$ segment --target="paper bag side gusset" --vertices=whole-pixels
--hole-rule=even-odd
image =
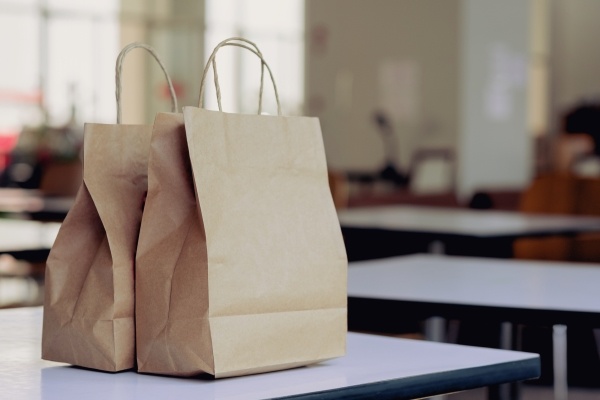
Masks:
[[[196,366],[191,375],[206,372],[214,374],[210,335],[208,328],[207,312],[208,302],[205,238],[194,193],[182,114],[160,113],[156,116],[150,151],[148,177],[149,183],[148,194],[140,231],[136,265],[136,311],[138,371],[175,375],[179,375],[177,366],[181,364],[192,364]],[[187,343],[200,344],[200,349],[187,347]]]
[[[146,184],[144,167],[147,163],[144,147],[148,149],[151,126],[137,126],[86,124],[85,129],[84,160],[84,181],[73,207],[64,222],[48,259],[46,303],[44,326],[43,358],[102,370],[115,371],[132,368],[134,364],[133,277],[133,262]]]

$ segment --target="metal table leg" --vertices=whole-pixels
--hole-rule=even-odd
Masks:
[[[553,358],[554,380],[554,394],[555,400],[568,400],[567,368],[567,326],[563,325],[553,325]]]

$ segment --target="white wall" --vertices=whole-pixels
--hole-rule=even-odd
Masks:
[[[600,32],[600,0],[458,0],[448,1],[426,0],[307,0],[307,22],[306,93],[307,113],[321,118],[329,163],[334,168],[372,170],[380,168],[384,155],[383,146],[372,119],[372,113],[387,96],[378,79],[382,66],[396,62],[404,65],[417,82],[414,86],[399,84],[401,94],[395,101],[412,112],[401,111],[396,117],[399,157],[405,164],[409,153],[415,147],[441,144],[456,148],[459,158],[458,180],[459,192],[463,197],[480,188],[499,187],[519,189],[528,185],[533,174],[532,136],[557,127],[562,113],[584,97],[600,97],[600,52],[597,42]]]
[[[463,0],[461,10],[462,33],[460,114],[461,118],[458,146],[459,169],[458,176],[458,193],[463,197],[467,197],[475,190],[482,188],[522,188],[527,186],[531,178],[533,165],[531,137],[527,129],[527,87],[530,44],[530,2],[519,0]]]
[[[454,146],[458,129],[459,113],[458,103],[459,53],[459,0],[306,0],[307,39],[306,50],[306,92],[307,114],[320,117],[329,165],[335,168],[355,170],[377,170],[384,163],[384,148],[372,116],[382,103],[391,104],[398,140],[397,152],[399,161],[406,165],[410,151],[414,148],[436,145]]]
[[[553,14],[552,51],[552,72],[553,102],[557,117],[569,107],[585,97],[591,97],[600,98],[600,45],[598,41],[600,34],[600,26],[598,22],[600,15],[600,0],[554,0]]]

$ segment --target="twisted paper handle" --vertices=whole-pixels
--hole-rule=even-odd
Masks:
[[[116,63],[116,72],[115,76],[116,82],[116,89],[115,91],[117,107],[117,124],[121,123],[122,116],[121,97],[122,87],[121,83],[122,67],[123,61],[128,52],[136,48],[142,48],[148,51],[154,58],[157,61],[163,72],[167,81],[171,98],[171,112],[177,112],[178,106],[175,91],[170,77],[164,65],[155,51],[151,46],[138,42],[134,42],[124,47],[118,55]]]
[[[258,113],[260,114],[262,110],[263,77],[265,67],[266,67],[272,82],[276,98],[278,115],[282,116],[280,101],[277,86],[272,71],[255,44],[245,39],[234,37],[225,40],[218,44],[213,51],[206,64],[201,81],[199,103],[199,107],[203,108],[204,104],[203,93],[204,95],[206,77],[211,64],[213,68],[214,79],[219,111],[222,111],[220,85],[219,86],[218,74],[216,66],[216,54],[222,47],[229,46],[234,46],[246,49],[261,59],[261,84],[259,96],[259,106]],[[252,45],[255,49],[240,43],[232,43],[232,41],[241,41]]]
[[[261,61],[261,73],[259,93],[258,109],[257,113],[260,115],[262,111],[262,98],[264,90],[264,74],[265,64]],[[238,37],[233,37],[225,40],[220,43],[229,43],[233,41],[239,41],[244,42],[250,45],[262,56],[262,54],[257,45],[253,42],[244,38]],[[214,72],[215,70],[214,77],[215,86],[220,88],[216,65],[216,57],[212,59],[212,67]],[[217,100],[220,111],[222,109],[221,102],[221,94],[219,89],[217,92]]]

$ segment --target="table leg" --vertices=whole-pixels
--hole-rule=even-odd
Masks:
[[[567,327],[564,325],[553,325],[553,358],[554,380],[554,394],[555,400],[568,400],[567,368]]]
[[[441,342],[445,341],[445,319],[441,317],[429,317],[425,322],[425,338],[430,341]],[[431,254],[436,254],[441,255],[445,253],[445,246],[443,242],[438,240],[435,240],[430,243],[428,247],[428,252]]]
[[[500,341],[499,345],[500,349],[513,350],[520,346],[520,327],[510,322],[503,322],[500,326]],[[516,400],[520,400],[520,383],[516,382],[492,386],[488,388],[488,399],[493,400],[503,400],[507,399]]]
[[[446,254],[445,244],[443,241],[437,240],[433,240],[435,241],[430,242],[428,246],[428,253],[431,254],[442,255]]]
[[[500,343],[500,349],[513,350],[513,324],[509,322],[501,322]],[[499,385],[499,398],[504,400],[505,399],[509,399],[518,400],[520,396],[519,391],[512,383],[508,383]],[[516,398],[512,398],[511,394],[515,394],[518,396]]]
[[[444,342],[446,334],[445,329],[445,319],[441,317],[429,317],[425,322],[425,336],[426,340],[437,342]]]
[[[509,322],[501,322],[500,345],[501,349],[511,350],[513,347],[513,324]]]
[[[593,331],[595,338],[596,349],[598,353],[599,358],[600,356],[600,329],[594,329]]]
[[[512,350],[518,351],[522,351],[523,325],[519,324],[512,324],[512,340],[511,342]],[[510,389],[510,394],[509,398],[517,400],[521,400],[521,392],[522,382],[512,382]]]
[[[446,320],[441,317],[429,317],[425,322],[425,339],[431,341],[437,342],[441,342],[445,341],[445,337],[446,335],[445,330]],[[429,398],[429,400],[446,400],[447,396],[443,395],[440,395]]]

